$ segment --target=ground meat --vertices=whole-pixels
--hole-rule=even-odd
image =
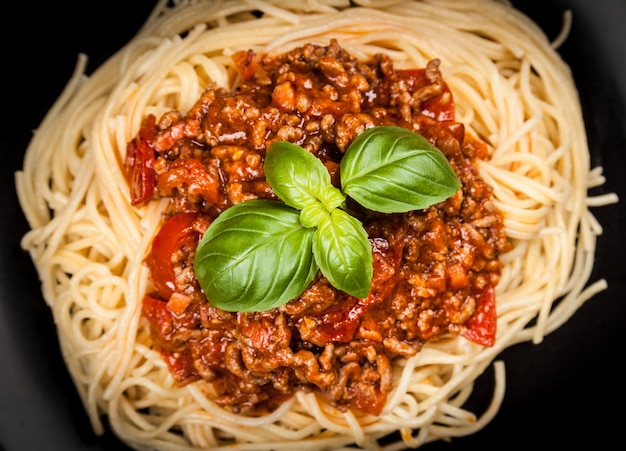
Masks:
[[[129,165],[135,205],[161,196],[171,198],[170,217],[192,213],[194,222],[167,242],[187,242],[165,266],[173,266],[162,272],[150,258],[153,279],[170,277],[168,288],[145,294],[143,313],[150,323],[154,341],[180,384],[202,379],[212,384],[216,402],[236,413],[258,416],[272,410],[298,390],[322,392],[334,407],[379,414],[393,385],[392,362],[418,353],[425,342],[451,334],[464,334],[482,304],[490,302],[502,268],[498,256],[510,248],[503,231],[502,218],[491,200],[492,189],[479,177],[474,159],[486,157],[486,146],[466,135],[462,124],[454,122],[454,100],[439,71],[439,60],[433,60],[423,69],[397,71],[388,57],[381,54],[368,61],[358,61],[333,41],[328,46],[306,45],[282,55],[259,56],[245,51],[233,57],[242,78],[232,92],[209,87],[186,117],[176,111],[148,120],[129,148]],[[447,200],[423,210],[399,214],[385,214],[359,209],[372,246],[375,273],[370,297],[360,300],[334,288],[319,274],[304,293],[283,306],[263,313],[224,313],[206,301],[191,271],[194,250],[190,248],[215,217],[232,205],[248,199],[275,197],[262,172],[264,155],[272,142],[286,140],[306,148],[324,163],[336,185],[341,155],[357,135],[375,125],[398,125],[422,134],[445,154],[462,183],[462,190]]]

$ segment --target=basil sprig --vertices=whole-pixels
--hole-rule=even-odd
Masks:
[[[400,213],[424,208],[449,198],[462,186],[445,156],[425,138],[404,128],[392,126],[378,126],[366,130],[355,139],[346,151],[340,163],[341,190],[332,185],[329,173],[321,161],[300,146],[286,142],[274,142],[267,152],[264,164],[266,178],[275,193],[282,201],[252,200],[236,204],[218,216],[205,233],[197,249],[194,262],[195,275],[208,300],[218,308],[228,311],[264,311],[283,305],[303,292],[312,281],[319,270],[334,287],[358,298],[365,298],[369,294],[373,272],[372,253],[367,234],[361,222],[346,211],[346,195],[368,209],[384,213]]]

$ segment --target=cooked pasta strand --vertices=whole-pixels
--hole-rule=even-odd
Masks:
[[[618,201],[614,194],[587,197],[587,190],[604,182],[600,168],[591,169],[581,109],[570,71],[554,50],[566,38],[566,28],[552,44],[532,22],[504,2],[487,0],[357,1],[327,0],[227,0],[222,2],[183,0],[172,2],[161,0],[135,38],[91,75],[85,75],[86,57],[80,54],[71,80],[36,132],[26,152],[23,169],[16,174],[17,194],[31,228],[21,242],[31,255],[40,274],[43,294],[55,317],[63,355],[97,434],[103,431],[102,416],[106,415],[115,433],[135,449],[188,450],[206,448],[220,450],[337,449],[355,443],[365,449],[394,450],[476,432],[495,416],[504,395],[505,380],[503,363],[495,363],[496,384],[491,407],[478,418],[460,405],[471,391],[474,381],[504,348],[523,341],[539,341],[573,315],[582,303],[607,286],[603,280],[588,286],[596,240],[602,229],[587,209]],[[139,316],[148,276],[142,261],[161,220],[164,201],[132,208],[123,167],[125,148],[149,113],[159,116],[170,109],[187,111],[208,84],[231,88],[230,56],[238,50],[281,51],[309,42],[327,43],[334,37],[350,52],[363,58],[386,51],[398,67],[423,67],[430,58],[440,58],[442,72],[455,97],[459,117],[469,132],[489,143],[490,159],[480,166],[481,174],[492,186],[514,249],[504,257],[505,266],[498,290],[498,334],[496,347],[485,349],[458,336],[427,345],[414,358],[394,363],[395,385],[381,418],[338,413],[314,394],[299,394],[268,417],[242,418],[225,412],[210,400],[209,389],[199,382],[178,389],[158,353],[152,350],[147,324]],[[380,448],[378,439],[399,430],[403,441]],[[564,25],[569,28],[571,17],[567,12]]]

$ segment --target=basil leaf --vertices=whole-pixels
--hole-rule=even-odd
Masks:
[[[370,291],[373,272],[373,264],[372,251],[367,234],[360,221],[340,209],[335,209],[330,214],[327,220],[319,223],[314,235],[313,246],[313,253],[322,273],[334,287],[358,298],[364,298],[368,296]]]
[[[344,194],[349,196],[368,209],[384,213],[400,213],[424,208],[447,199],[459,190],[461,185],[445,155],[425,138],[418,134],[404,128],[393,126],[378,126],[369,129],[357,136],[346,152],[340,164],[341,183]]]
[[[194,261],[194,268],[197,279],[208,300],[222,310],[246,312],[268,310],[282,305],[303,292],[316,275],[318,268],[312,252],[313,229],[303,227],[299,220],[299,211],[287,206],[281,202],[268,200],[252,200],[237,204],[224,211],[211,225],[204,235],[197,249]]]
[[[288,142],[275,142],[270,145],[264,161],[264,168],[266,179],[277,196],[288,205],[298,209],[302,209],[315,202],[321,202],[329,211],[345,203],[345,197],[340,190],[332,186],[330,175],[323,163],[319,159],[302,147]]]
[[[303,208],[300,213],[300,220],[301,224],[305,227],[316,227],[322,222],[328,220],[330,214],[328,210],[319,202],[315,202]]]

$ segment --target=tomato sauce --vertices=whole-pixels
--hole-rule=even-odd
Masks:
[[[233,91],[209,87],[186,116],[175,110],[158,119],[150,115],[128,147],[127,167],[134,206],[162,197],[171,199],[163,227],[157,232],[146,262],[150,269],[153,288],[144,298],[142,314],[150,326],[155,345],[180,385],[203,379],[211,388],[216,403],[236,413],[253,416],[269,413],[297,391],[318,391],[335,407],[379,415],[393,386],[392,363],[418,353],[425,343],[458,334],[485,346],[493,346],[496,334],[496,302],[494,294],[502,266],[499,256],[511,247],[504,234],[502,217],[492,202],[492,188],[477,174],[476,159],[487,157],[487,146],[467,134],[462,124],[455,122],[453,94],[441,76],[437,59],[421,69],[395,70],[390,59],[382,54],[361,62],[332,41],[327,47],[309,44],[281,55],[260,55],[242,51],[232,58],[240,78]],[[360,300],[333,288],[320,273],[303,294],[283,306],[266,312],[240,313],[217,310],[202,293],[193,272],[193,255],[201,236],[220,213],[236,203],[257,198],[277,199],[264,178],[263,159],[268,146],[275,141],[289,141],[305,148],[323,161],[336,185],[342,153],[359,133],[374,125],[398,125],[422,134],[445,154],[463,185],[460,191],[447,200],[422,210],[399,214],[380,214],[355,206],[369,236],[374,259],[374,276],[370,297]]]

